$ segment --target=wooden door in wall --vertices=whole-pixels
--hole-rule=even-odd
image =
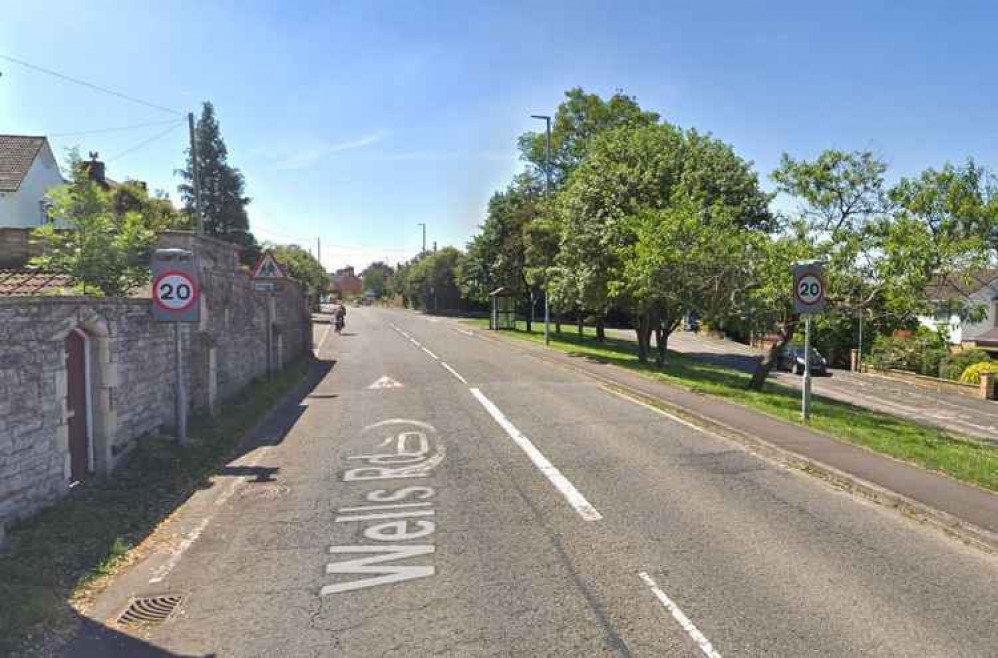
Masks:
[[[71,481],[82,481],[88,474],[88,447],[87,424],[88,409],[86,389],[88,377],[87,378],[86,340],[78,331],[72,331],[66,339],[67,395],[69,442],[69,447],[71,466]]]

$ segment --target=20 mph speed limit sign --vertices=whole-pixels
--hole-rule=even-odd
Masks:
[[[811,314],[823,312],[825,306],[825,290],[823,270],[819,263],[802,263],[795,266],[794,271],[794,300],[795,312],[799,314]]]
[[[152,292],[154,317],[159,321],[176,322],[198,322],[200,305],[199,300],[200,293],[195,260],[193,252],[182,249],[162,249],[154,252],[152,264],[153,283]]]

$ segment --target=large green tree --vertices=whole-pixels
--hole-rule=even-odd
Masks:
[[[197,149],[201,204],[205,233],[239,245],[245,250],[244,262],[256,252],[256,241],[249,229],[249,221],[246,207],[251,201],[245,194],[245,181],[241,171],[228,163],[228,148],[223,140],[213,104],[205,102],[195,130]],[[193,217],[194,211],[193,160],[191,151],[187,149],[187,166],[178,172],[184,182],[178,186],[187,213]]]
[[[373,293],[379,299],[385,297],[390,293],[394,271],[391,266],[381,261],[376,261],[367,266],[362,272],[361,275],[364,291]]]

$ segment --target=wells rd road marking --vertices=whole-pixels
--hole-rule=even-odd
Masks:
[[[721,654],[716,651],[710,642],[682,611],[665,593],[646,572],[639,572],[639,576],[648,586],[662,604],[680,624],[687,633],[697,644],[703,653],[710,658],[721,658]]]
[[[441,365],[447,370],[455,377],[464,384],[467,385],[468,383],[462,375],[461,375],[455,370],[445,362],[441,361]]]
[[[364,505],[339,508],[333,523],[370,523],[362,531],[363,538],[375,543],[354,545],[334,545],[327,550],[330,555],[351,555],[355,557],[325,564],[325,573],[329,576],[355,575],[363,577],[322,586],[320,595],[325,596],[432,576],[436,573],[433,565],[390,564],[395,561],[435,554],[435,546],[427,540],[436,530],[435,511],[432,507],[435,490],[428,486],[404,486],[397,488],[380,488],[364,492]],[[383,432],[389,435],[377,444],[377,453],[347,457],[348,461],[361,461],[365,465],[348,468],[342,475],[343,482],[377,482],[430,477],[433,469],[442,462],[446,451],[436,438],[436,429],[426,422],[396,418],[378,422],[363,429],[365,433]],[[422,538],[423,544],[397,544]]]
[[[397,381],[387,376],[383,376],[367,387],[369,389],[379,389],[400,388],[404,386]]]
[[[478,388],[470,388],[471,392],[510,437],[527,455],[533,463],[549,480],[584,520],[593,521],[603,519],[602,515],[596,510],[576,488],[503,414]]]

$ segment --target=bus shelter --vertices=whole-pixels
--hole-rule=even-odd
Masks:
[[[490,330],[516,329],[516,292],[505,287],[500,287],[490,293],[491,308],[490,323]]]

